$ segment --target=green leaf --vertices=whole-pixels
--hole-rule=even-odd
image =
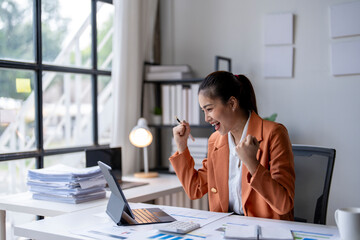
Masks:
[[[273,121],[275,121],[277,117],[277,113],[276,113],[272,114],[272,115],[268,117],[264,117],[263,119],[271,121],[275,122]]]

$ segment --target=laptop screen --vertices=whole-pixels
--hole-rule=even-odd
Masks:
[[[99,160],[98,164],[106,180],[111,191],[111,193],[106,212],[116,223],[120,223],[122,219],[122,212],[124,211],[133,218],[134,218],[134,216],[128,203],[118,183],[112,173],[111,168],[111,167],[107,165],[100,161]]]
[[[116,173],[116,178],[121,181],[121,176],[118,176],[118,174],[121,174],[122,166],[122,162],[121,147],[116,147],[118,148],[108,148],[92,149],[88,149],[85,151],[86,155],[86,167],[98,166],[98,161],[100,161],[111,167]]]
[[[139,208],[132,211],[125,196],[121,188],[116,180],[110,167],[99,160],[98,164],[107,182],[111,192],[109,200],[107,206],[106,212],[112,219],[117,225],[138,224],[162,223],[175,221],[176,219],[166,213],[159,208]]]

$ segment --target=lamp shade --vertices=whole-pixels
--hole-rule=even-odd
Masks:
[[[147,125],[147,123],[146,119],[142,118],[140,118],[137,123],[137,124],[132,130],[129,135],[129,139],[132,144],[137,147],[146,147],[150,145],[153,139],[153,137]]]

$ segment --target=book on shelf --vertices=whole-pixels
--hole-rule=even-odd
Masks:
[[[176,94],[176,87],[175,85],[171,85],[170,88],[170,110],[169,115],[170,113],[169,119],[170,117],[170,123],[168,123],[174,125],[176,124],[176,120],[175,117],[178,113],[176,107],[177,106],[176,99],[177,99]]]
[[[176,80],[189,79],[193,77],[192,75],[192,71],[189,65],[147,65],[145,72],[145,80],[153,81],[160,80],[158,81],[165,80]]]
[[[145,75],[145,80],[152,81],[153,81],[160,80],[158,81],[167,80],[176,80],[191,79],[192,77],[192,73],[188,72],[147,72]]]
[[[191,72],[191,69],[189,65],[183,64],[185,65],[147,65],[147,72],[153,72],[151,73],[160,72]]]
[[[168,125],[173,125],[178,124],[175,119],[175,115],[181,120],[186,120],[189,124],[194,125],[200,125],[200,107],[198,103],[197,93],[199,84],[187,84],[189,85],[176,84],[172,85],[164,84],[161,86],[162,108],[163,124]]]
[[[170,107],[170,85],[162,85],[161,88],[161,95],[162,103],[161,101],[162,107],[162,120],[165,125],[171,124]]]
[[[198,102],[198,92],[200,84],[191,84],[192,103],[192,110],[191,108],[192,116],[191,123],[195,125],[199,125],[200,123],[200,106]]]

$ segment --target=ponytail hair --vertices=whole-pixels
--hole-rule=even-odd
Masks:
[[[227,103],[231,96],[235,97],[238,101],[239,105],[241,109],[249,111],[253,111],[258,115],[255,92],[252,85],[250,81],[246,76],[242,75],[233,75],[232,73],[224,71],[217,71],[208,75],[200,84],[198,93],[203,92],[201,93],[211,98],[220,98],[224,104]]]

